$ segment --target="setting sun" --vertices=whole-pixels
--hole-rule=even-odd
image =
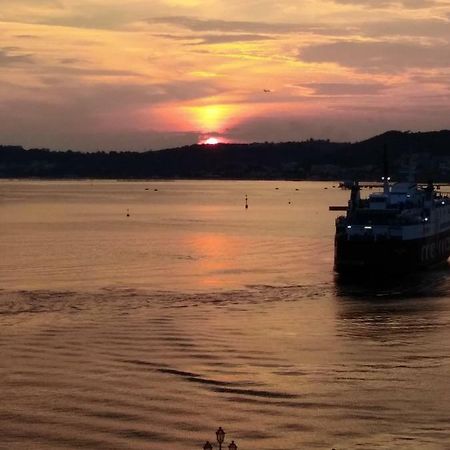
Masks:
[[[219,143],[220,142],[217,138],[213,137],[211,137],[207,139],[202,143],[209,145],[215,145]]]

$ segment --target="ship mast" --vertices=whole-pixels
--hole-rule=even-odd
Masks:
[[[389,172],[388,162],[387,147],[385,143],[383,153],[383,178],[382,176],[383,184],[383,194],[388,195],[390,190],[390,186],[389,181],[390,181]]]

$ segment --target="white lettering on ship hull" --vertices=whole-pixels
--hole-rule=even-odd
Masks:
[[[450,237],[446,237],[440,239],[437,241],[424,244],[421,247],[420,256],[421,254],[421,262],[427,263],[435,260],[444,257],[450,253]]]

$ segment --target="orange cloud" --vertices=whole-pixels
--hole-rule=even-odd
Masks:
[[[313,129],[323,137],[348,136],[349,140],[360,137],[359,129],[368,134],[379,132],[381,126],[404,129],[442,127],[450,69],[450,7],[447,2],[435,0],[387,0],[383,2],[352,0],[285,1],[281,4],[268,0],[155,0],[151,2],[108,0],[0,0],[0,21],[2,37],[0,52],[0,111],[5,118],[0,124],[0,134],[9,141],[35,146],[88,148],[135,148],[142,146],[156,148],[196,142],[201,135],[216,132],[231,139],[249,141],[309,138]],[[424,116],[425,104],[442,114]],[[365,114],[350,115],[356,106]]]

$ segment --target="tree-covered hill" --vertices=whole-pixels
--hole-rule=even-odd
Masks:
[[[441,181],[450,181],[450,130],[418,133],[391,131],[358,143],[335,143],[323,140],[310,140],[301,142],[236,144],[196,145],[157,151],[135,152],[99,152],[89,153],[69,151],[52,151],[45,149],[25,149],[15,146],[0,146],[0,178],[40,177],[45,178],[122,178],[126,179],[159,178],[276,179],[344,179],[353,178],[376,179],[380,176],[383,147],[387,147],[393,176],[400,176],[412,163],[417,167],[419,176],[423,178],[433,172],[433,176]]]

